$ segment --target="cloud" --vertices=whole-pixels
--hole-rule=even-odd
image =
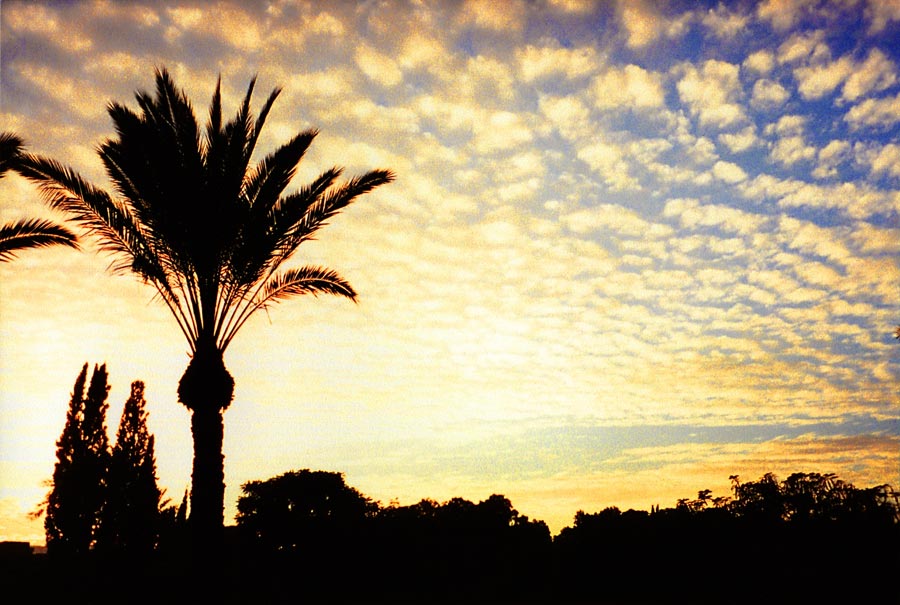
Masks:
[[[560,220],[572,231],[578,234],[587,234],[602,230],[607,230],[624,237],[637,238],[644,237],[653,238],[666,237],[672,233],[671,228],[665,225],[650,223],[632,210],[619,205],[609,204],[602,204],[595,207],[573,211],[560,216]]]
[[[368,78],[383,86],[392,87],[401,83],[403,79],[403,73],[394,60],[371,46],[360,44],[356,49],[354,56],[356,64]]]
[[[706,227],[714,227],[729,232],[748,235],[761,228],[769,219],[764,216],[745,212],[741,210],[724,205],[708,204],[701,204],[697,199],[683,198],[667,200],[662,215],[669,218],[677,217],[683,227],[689,228]]]
[[[757,6],[757,16],[760,20],[769,21],[776,30],[780,31],[784,31],[789,29],[798,23],[807,9],[813,4],[813,0],[766,0]]]
[[[859,221],[855,225],[850,237],[856,247],[863,253],[886,254],[891,254],[895,252],[896,242],[900,240],[900,227],[896,228],[889,228],[879,227],[863,221]]]
[[[778,227],[779,236],[787,248],[796,250],[803,254],[821,257],[843,266],[849,265],[854,256],[839,235],[837,230],[820,226],[808,221],[783,216],[779,218]]]
[[[877,99],[868,99],[850,108],[843,118],[854,129],[865,127],[889,127],[900,122],[900,92],[896,96]]]
[[[803,208],[840,210],[845,215],[855,219],[866,219],[875,215],[893,212],[900,212],[900,192],[893,190],[881,190],[865,182],[840,182],[830,185],[811,184],[797,179],[780,179],[768,174],[760,174],[742,183],[737,187],[745,198],[757,200],[775,200],[782,208]]]
[[[526,82],[531,82],[545,78],[560,75],[568,79],[573,79],[585,76],[597,71],[603,62],[595,49],[591,47],[584,47],[573,49],[553,47],[528,45],[516,51],[516,57],[519,64],[519,73]]]
[[[460,22],[480,28],[497,32],[517,32],[523,29],[526,19],[526,5],[519,0],[511,0],[502,4],[488,0],[466,0],[459,15]]]
[[[717,137],[720,143],[724,145],[733,153],[739,153],[747,150],[759,144],[759,140],[756,133],[754,126],[748,126],[743,129],[735,133],[722,133]]]
[[[732,11],[724,4],[720,4],[714,9],[709,9],[703,16],[701,20],[702,24],[708,28],[717,38],[728,40],[734,38],[743,32],[750,20],[750,16],[746,14]]]
[[[515,148],[530,142],[533,137],[533,133],[519,114],[506,111],[499,111],[488,114],[474,124],[474,140],[475,150],[480,154],[489,154]]]
[[[629,163],[623,150],[614,144],[602,141],[593,141],[579,147],[576,154],[578,158],[584,162],[594,171],[603,177],[604,181],[613,191],[632,190],[640,190],[640,185],[637,179],[631,175]]]
[[[855,65],[852,72],[847,79],[842,91],[842,100],[853,101],[872,92],[881,92],[893,86],[897,81],[897,66],[879,49],[875,48],[871,50],[865,61],[860,64]]]
[[[831,63],[816,66],[800,67],[794,70],[794,75],[798,82],[798,91],[805,100],[817,99],[831,93],[853,73],[855,66],[849,57],[845,56]]]
[[[572,140],[582,137],[591,130],[590,117],[590,110],[581,100],[574,96],[560,97],[552,97],[544,96],[539,99],[539,108],[542,115],[566,138]]]
[[[199,34],[205,38],[222,40],[239,51],[255,51],[262,47],[264,40],[263,30],[259,21],[246,12],[230,4],[220,3],[214,11],[205,11],[201,8],[193,7],[181,7],[167,8],[166,11],[172,23],[167,32],[167,36],[170,41],[178,39],[190,34]]]
[[[390,135],[401,133],[407,136],[414,135],[420,131],[419,116],[411,109],[397,106],[387,107],[376,103],[368,98],[359,98],[361,99],[350,100],[341,106],[341,110],[347,112],[344,117],[351,117],[360,124],[369,124],[373,131],[382,131]]]
[[[786,181],[775,197],[782,208],[807,208],[839,210],[851,218],[864,219],[880,213],[900,212],[900,192],[880,190],[866,183],[843,182],[832,185],[820,185],[795,181]]]
[[[752,90],[751,105],[756,108],[767,109],[777,108],[783,105],[790,98],[790,94],[780,83],[766,79],[760,79],[755,82]]]
[[[77,28],[71,27],[71,23],[66,22],[65,17],[47,7],[36,4],[26,3],[16,7],[8,7],[3,12],[4,28],[9,28],[9,31],[39,35],[55,46],[70,52],[79,53],[89,51],[95,44],[90,37],[81,35]]]
[[[306,16],[304,19],[304,29],[314,34],[321,35],[325,35],[338,37],[346,34],[346,29],[342,21],[330,13],[322,11],[313,16]]]
[[[586,14],[591,12],[595,5],[593,0],[548,0],[548,5],[553,9],[564,13],[575,14]]]
[[[808,144],[804,137],[806,118],[802,116],[790,114],[781,117],[776,123],[767,125],[764,130],[764,134],[778,138],[769,144],[770,150],[769,159],[784,166],[788,167],[802,161],[808,161],[814,159],[817,153],[816,148]]]
[[[349,69],[333,69],[335,70],[300,73],[293,73],[287,79],[285,93],[290,94],[296,94],[302,98],[304,103],[324,102],[328,106],[333,107],[337,102],[350,97],[355,85],[353,72]]]
[[[900,1],[896,0],[883,0],[879,1],[873,1],[866,4],[865,12],[866,18],[870,20],[869,33],[874,34],[880,33],[890,24],[895,21],[900,21]]]
[[[414,106],[416,110],[423,117],[433,121],[440,132],[448,136],[462,131],[469,132],[473,129],[476,122],[482,115],[478,109],[471,104],[443,96],[424,95],[415,99]]]
[[[804,116],[793,114],[788,114],[779,118],[777,122],[767,125],[764,130],[764,134],[768,136],[777,135],[781,136],[788,135],[798,135],[803,134],[807,120]]]
[[[126,20],[145,28],[157,26],[162,22],[159,13],[152,8],[144,6],[109,2],[111,3],[97,3],[94,8],[96,17],[121,21]]]
[[[699,69],[689,64],[682,66],[683,75],[676,85],[681,100],[688,105],[692,114],[698,117],[701,126],[713,126],[719,128],[728,128],[746,121],[743,109],[738,101],[743,94],[739,77],[739,66],[716,60],[706,60]]]
[[[821,62],[830,59],[831,55],[830,49],[823,41],[826,33],[821,30],[793,34],[778,47],[776,55],[778,64],[786,64],[807,61]]]
[[[837,166],[844,162],[849,156],[851,146],[848,141],[838,140],[832,140],[824,147],[818,150],[818,164],[812,173],[815,178],[825,178],[838,175]]]
[[[456,87],[459,92],[472,99],[485,99],[511,101],[514,97],[516,88],[514,77],[509,65],[494,58],[480,55],[470,58],[466,63],[466,69],[461,78],[458,73],[452,85]]]
[[[900,145],[892,143],[882,146],[875,146],[863,149],[857,152],[858,161],[869,166],[871,176],[886,176],[900,179]]]
[[[436,38],[414,30],[403,41],[396,62],[404,70],[415,70],[423,68],[439,75],[445,71],[451,54],[442,42]]]
[[[124,80],[136,80],[146,72],[146,63],[128,52],[114,52],[107,54],[101,54],[95,55],[93,59],[85,63],[85,70],[89,72],[101,73],[110,75],[114,74],[117,79]]]
[[[867,58],[861,62],[854,61],[851,57],[846,55],[835,61],[816,65],[799,67],[793,71],[798,83],[798,90],[804,99],[818,99],[833,92],[842,83],[841,101],[853,101],[868,94],[885,90],[897,82],[896,65],[877,48],[871,50]]]
[[[18,75],[26,81],[32,89],[40,91],[48,97],[60,104],[68,107],[77,113],[82,119],[95,120],[104,116],[106,112],[102,102],[98,102],[98,94],[90,94],[90,91],[80,79],[74,78],[69,74],[54,70],[50,67],[40,64],[19,64]]]
[[[692,17],[689,12],[678,17],[664,16],[659,13],[655,3],[639,0],[618,2],[619,18],[626,34],[626,45],[631,48],[640,49],[652,44],[660,37],[676,38],[684,34],[687,29],[687,25]]]
[[[816,148],[806,143],[804,137],[795,135],[781,138],[771,144],[769,156],[771,160],[784,166],[789,167],[799,162],[808,161],[815,159],[817,152]]]
[[[627,65],[621,69],[611,68],[604,73],[596,77],[592,85],[593,98],[596,106],[601,109],[619,108],[623,109],[632,108],[654,108],[664,106],[665,96],[660,76],[635,65]]]
[[[756,72],[760,74],[767,74],[773,70],[775,63],[775,58],[773,52],[768,50],[763,49],[754,52],[747,56],[742,64],[745,69]]]
[[[717,161],[712,168],[713,173],[716,178],[727,183],[734,184],[746,180],[748,174],[739,166],[731,162]]]

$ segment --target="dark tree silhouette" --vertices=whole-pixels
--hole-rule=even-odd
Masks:
[[[54,245],[62,245],[77,248],[77,239],[75,235],[65,228],[50,221],[38,219],[24,219],[0,226],[0,262],[7,262],[16,258],[17,253],[23,250]],[[0,179],[4,176],[17,162],[23,147],[23,140],[14,134],[7,132],[0,132]]]
[[[898,494],[888,485],[859,489],[831,474],[795,473],[782,482],[771,472],[756,481],[742,482],[736,474],[731,476],[734,498],[716,498],[710,490],[700,490],[696,499],[679,499],[676,508],[621,512],[613,506],[595,514],[576,513],[574,526],[564,528],[554,540],[554,595],[564,601],[628,603],[695,602],[705,594],[722,594],[727,603],[794,602],[879,602],[896,600],[890,579],[900,564],[900,553],[882,547],[900,539]],[[817,578],[840,578],[836,581],[818,581]]]
[[[291,471],[264,481],[252,481],[244,484],[237,505],[238,512],[236,518],[238,525],[266,548],[276,550],[291,550],[321,547],[324,539],[334,540],[335,533],[356,529],[377,510],[378,505],[347,484],[342,473],[305,470]]]
[[[515,602],[526,602],[537,595],[546,596],[550,576],[552,539],[547,525],[519,514],[505,496],[495,494],[478,504],[456,497],[441,504],[428,498],[410,506],[393,505],[382,507],[345,483],[341,473],[305,470],[289,472],[264,481],[244,483],[238,505],[237,521],[242,550],[242,567],[270,591],[266,594],[254,593],[254,600],[278,602],[295,598],[298,585],[304,594],[330,602],[467,602],[500,602],[513,597]]]
[[[160,501],[162,495],[157,483],[154,438],[147,426],[147,415],[143,381],[136,381],[131,384],[130,395],[124,406],[116,437],[109,461],[106,496],[102,513],[97,547],[134,556],[146,557],[153,551],[157,543],[160,529]]]
[[[394,179],[390,170],[374,170],[339,184],[342,168],[331,168],[295,193],[282,195],[318,131],[303,131],[253,166],[249,165],[262,127],[280,90],[273,90],[255,119],[249,107],[256,79],[252,80],[235,118],[223,123],[220,84],[216,85],[205,130],[200,130],[190,102],[163,68],[156,71],[156,93],[137,92],[138,113],[114,101],[107,107],[118,136],[102,143],[98,151],[116,191],[116,197],[82,179],[76,172],[53,160],[26,153],[15,169],[39,186],[51,206],[64,211],[122,261],[114,268],[133,272],[152,285],[171,312],[190,346],[191,359],[178,387],[179,401],[193,413],[191,423],[194,447],[190,519],[199,559],[214,559],[219,552],[224,512],[223,412],[232,402],[234,382],[223,361],[226,348],[251,315],[287,298],[305,294],[335,294],[355,300],[356,294],[348,282],[333,270],[315,266],[284,268],[283,264],[333,216],[363,194]]]
[[[389,506],[380,510],[377,518],[375,543],[381,555],[375,563],[376,575],[387,593],[398,592],[425,596],[420,600],[444,602],[508,602],[527,602],[531,599],[545,596],[550,576],[551,537],[549,529],[543,521],[533,521],[517,512],[507,498],[501,495],[494,495],[477,504],[464,498],[453,498],[443,503],[428,499],[409,506]]]
[[[75,555],[86,553],[94,544],[101,510],[105,496],[106,476],[109,455],[105,421],[107,406],[106,400],[109,389],[105,364],[94,368],[86,395],[84,391],[88,367],[85,363],[74,385],[65,426],[57,445],[57,460],[54,470],[51,490],[47,498],[45,524],[48,554]]]

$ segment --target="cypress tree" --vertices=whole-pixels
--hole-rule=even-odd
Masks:
[[[88,366],[85,362],[73,388],[65,426],[57,443],[56,462],[53,475],[51,491],[47,498],[45,529],[48,550],[51,554],[74,555],[85,553],[93,546],[103,501],[109,452],[105,421],[107,406],[108,378],[105,364],[94,368],[86,396],[85,388]]]
[[[162,495],[157,483],[154,438],[148,429],[144,394],[145,384],[139,380],[131,384],[130,396],[125,404],[110,458],[106,498],[102,518],[99,546],[138,556],[148,555],[156,547],[160,526],[160,500]]]

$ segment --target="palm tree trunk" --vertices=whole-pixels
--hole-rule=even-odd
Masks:
[[[199,344],[179,384],[178,392],[180,401],[193,412],[191,424],[194,449],[189,523],[195,563],[205,566],[210,563],[215,568],[215,562],[221,554],[224,516],[224,467],[223,444],[224,428],[223,413],[232,401],[234,381],[225,367],[222,352],[211,344]]]
[[[190,524],[195,553],[204,559],[221,551],[222,531],[224,520],[224,457],[222,452],[224,431],[223,410],[205,406],[193,410],[191,425],[194,446],[192,480]]]

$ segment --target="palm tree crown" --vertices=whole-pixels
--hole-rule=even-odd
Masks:
[[[136,94],[140,113],[114,102],[107,107],[119,137],[105,141],[98,151],[119,198],[115,198],[55,161],[29,154],[19,172],[38,183],[52,206],[63,210],[100,240],[102,247],[123,261],[114,268],[130,270],[152,284],[171,311],[194,353],[200,347],[213,345],[221,354],[253,312],[295,295],[325,293],[341,295],[355,300],[356,294],[350,284],[333,270],[313,265],[283,270],[281,265],[331,217],[359,196],[394,178],[389,170],[375,170],[337,185],[342,169],[332,168],[296,192],[282,195],[317,131],[303,131],[252,167],[250,161],[263,125],[280,89],[273,90],[255,119],[249,107],[255,79],[250,84],[238,113],[230,122],[223,123],[219,81],[213,96],[205,132],[201,133],[190,102],[164,69],[157,69],[155,97],[143,91]]]
[[[7,262],[14,259],[19,251],[27,249],[57,245],[63,245],[78,248],[76,236],[67,229],[48,220],[34,219],[23,219],[0,226],[0,262]],[[22,139],[14,134],[3,131],[0,135],[0,179],[4,176],[7,171],[15,166],[21,154],[23,143]]]

